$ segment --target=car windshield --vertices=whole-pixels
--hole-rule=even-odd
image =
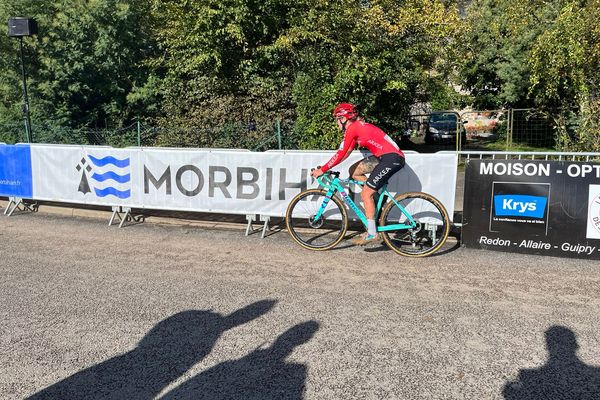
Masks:
[[[432,114],[430,117],[430,122],[456,122],[456,115],[452,114]]]

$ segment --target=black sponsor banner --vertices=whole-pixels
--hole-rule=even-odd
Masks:
[[[462,241],[467,247],[512,252],[595,259],[600,259],[600,164],[556,161],[499,160],[468,160],[466,168]]]

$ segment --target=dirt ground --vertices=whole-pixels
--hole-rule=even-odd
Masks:
[[[286,232],[273,232],[263,240],[258,232],[245,238],[243,225],[207,223],[164,224],[155,220],[121,229],[106,226],[109,220],[43,212],[0,218],[0,399],[77,399],[457,399],[600,399],[600,266],[598,262],[488,252],[460,248],[454,239],[443,254],[425,259],[405,259],[383,247],[357,248],[344,241],[337,249],[321,253],[307,251],[294,244]]]

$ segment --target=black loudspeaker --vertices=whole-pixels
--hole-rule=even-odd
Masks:
[[[8,35],[11,37],[21,37],[34,35],[38,33],[38,27],[37,23],[34,19],[30,18],[18,17],[13,17],[8,20]]]

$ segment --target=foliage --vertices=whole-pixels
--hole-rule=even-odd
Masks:
[[[309,10],[292,24],[291,28],[280,38],[279,43],[287,47],[296,59],[300,70],[293,87],[293,94],[297,107],[297,131],[301,138],[303,147],[331,147],[338,144],[340,139],[331,122],[330,113],[333,105],[341,100],[356,103],[368,120],[378,124],[392,134],[402,129],[406,122],[411,105],[416,101],[429,101],[433,81],[444,81],[451,67],[452,52],[448,51],[458,30],[459,22],[457,9],[446,5],[440,1],[411,0],[402,2],[394,1],[375,1],[367,2],[345,1],[332,3],[325,1],[313,1]]]
[[[162,115],[158,120],[159,124],[166,127],[193,127],[200,131],[209,128],[227,129],[233,124],[257,125],[257,131],[246,131],[251,136],[263,136],[268,130],[272,135],[272,122],[276,119],[288,119],[292,117],[293,107],[290,103],[289,59],[272,45],[280,31],[285,28],[291,7],[285,0],[270,0],[262,2],[243,0],[205,0],[193,2],[180,0],[167,3],[154,1],[153,10],[158,21],[156,32],[161,48],[161,55],[153,61],[154,68],[165,72],[158,86],[164,100],[161,106]],[[160,135],[160,142],[166,144],[174,144],[173,140],[188,143],[204,142],[201,137],[190,137],[176,138],[171,135]]]
[[[101,128],[111,129],[110,142],[130,143],[125,128],[137,120],[159,126],[146,139],[165,146],[248,146],[273,139],[277,120],[285,126],[285,139],[302,148],[333,148],[342,139],[329,114],[335,104],[342,101],[356,102],[365,118],[393,135],[405,128],[412,105],[428,103],[435,109],[454,109],[466,105],[467,100],[478,108],[535,107],[553,119],[559,146],[564,149],[587,148],[597,145],[600,49],[600,0],[335,0],[262,0],[3,0],[0,4],[0,21],[16,15],[36,17],[41,33],[24,41],[30,93],[35,140],[70,140],[52,126],[69,126],[79,133]],[[21,82],[17,40],[0,34],[0,124],[4,125],[0,140],[21,140]],[[468,100],[455,89],[457,83],[469,92]],[[466,18],[459,17],[466,4]]]
[[[215,124],[219,126],[233,121],[260,122],[273,119],[274,115],[285,120],[296,119],[295,131],[303,148],[328,148],[338,143],[339,138],[329,114],[334,104],[340,101],[354,101],[372,121],[392,130],[403,126],[410,106],[419,96],[426,99],[429,94],[427,84],[433,70],[441,81],[448,68],[444,44],[454,36],[459,23],[457,10],[438,0],[381,1],[361,2],[350,0],[335,2],[323,0],[303,0],[292,3],[280,0],[261,2],[250,0],[206,1],[172,1],[165,7],[158,1],[154,9],[160,10],[164,19],[158,32],[165,53],[156,62],[167,71],[163,82],[165,97],[163,122],[172,123],[174,115],[178,124],[186,123],[201,126]]]
[[[600,109],[598,98],[600,94],[600,72],[597,67],[600,63],[600,1],[596,0],[566,2],[561,9],[554,23],[537,38],[529,58],[531,72],[529,94],[537,107],[553,118],[557,133],[557,144],[560,149],[572,151],[580,150],[587,151],[600,151],[600,133],[598,113]]]
[[[64,125],[81,126],[119,126],[131,120],[132,116],[138,112],[127,101],[129,93],[146,82],[148,71],[143,62],[153,51],[152,39],[144,29],[151,22],[143,0],[96,0],[68,2],[52,0],[31,1],[6,0],[0,12],[0,19],[7,20],[8,16],[23,15],[35,17],[40,27],[39,35],[26,39],[28,56],[26,62],[30,77],[29,84],[32,107],[32,118],[45,121],[53,121]],[[0,90],[5,92],[20,87],[15,85],[18,80],[18,64],[14,63],[0,67]],[[14,47],[9,38],[2,38],[2,48]],[[8,96],[9,104],[15,104],[15,95]]]
[[[460,74],[463,85],[471,94],[475,108],[481,109],[493,109],[507,107],[527,107],[531,105],[527,97],[529,82],[529,71],[527,59],[533,42],[543,29],[543,25],[539,23],[539,11],[542,1],[534,0],[475,0],[470,5],[465,23],[465,28],[460,43],[463,54]]]
[[[596,121],[597,99],[599,94],[600,36],[600,0],[594,0],[476,0],[470,5],[465,32],[461,39],[465,54],[461,75],[464,86],[470,91],[476,107],[490,108],[501,107],[535,107],[553,122],[557,134],[556,141],[559,149],[585,149],[587,145],[597,142],[596,136],[600,133],[592,121]],[[600,150],[597,145],[591,149]]]

